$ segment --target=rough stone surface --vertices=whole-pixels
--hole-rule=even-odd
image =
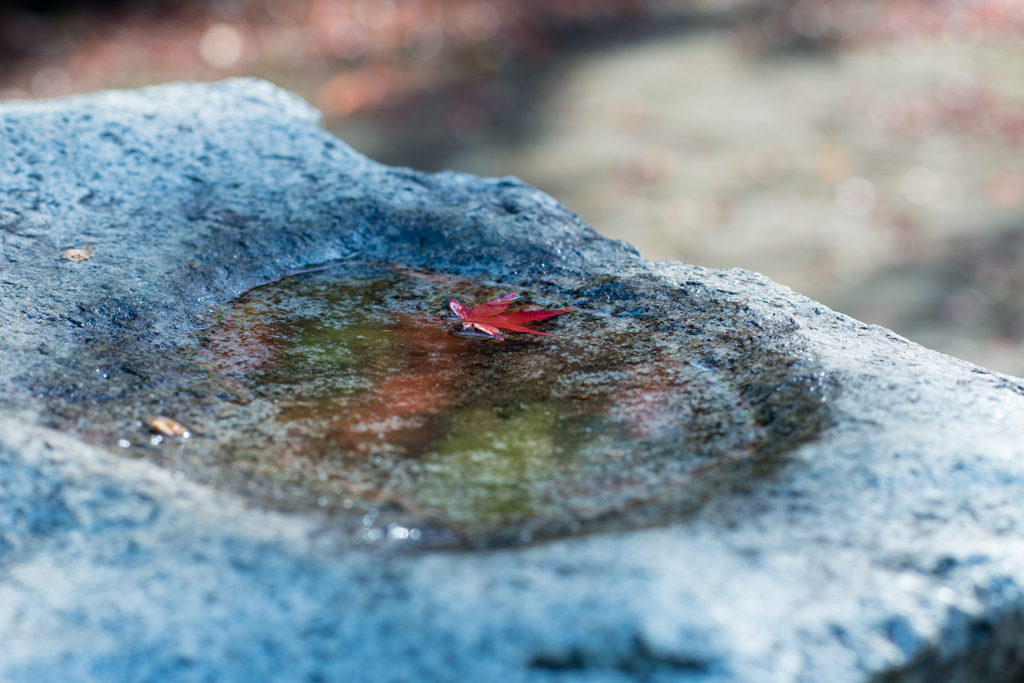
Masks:
[[[0,678],[12,681],[766,681],[1016,681],[1024,668],[1024,383],[916,346],[882,328],[863,325],[753,273],[643,261],[629,245],[601,238],[555,201],[517,181],[394,169],[368,161],[317,127],[315,111],[264,82],[233,81],[212,85],[179,85],[4,107],[0,127],[0,632]],[[250,501],[218,486],[217,473],[185,476],[153,459],[122,454],[105,423],[123,426],[156,408],[207,402],[209,380],[189,358],[217,308],[248,288],[312,266],[345,258],[385,262],[532,288],[581,307],[629,318],[686,359],[737,378],[787,455],[780,467],[712,496],[695,515],[660,527],[587,535],[503,550],[409,552],[339,543],[330,520],[313,514],[254,511]],[[81,263],[59,259],[62,250],[89,244],[96,256]]]

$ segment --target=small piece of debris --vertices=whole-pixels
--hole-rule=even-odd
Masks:
[[[83,261],[92,258],[94,253],[90,245],[87,245],[84,249],[80,248],[69,248],[62,252],[61,257],[66,260],[73,261]]]
[[[389,367],[387,363],[383,360],[379,360],[374,363],[382,367]]]
[[[152,430],[168,436],[180,436],[187,439],[191,434],[185,426],[173,419],[163,416],[149,416],[146,421],[148,425]]]

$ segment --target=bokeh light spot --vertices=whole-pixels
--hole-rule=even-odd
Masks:
[[[221,23],[212,25],[203,35],[199,43],[199,53],[203,60],[212,67],[219,69],[228,69],[237,66],[244,53],[245,45],[244,38],[238,29],[230,25]]]

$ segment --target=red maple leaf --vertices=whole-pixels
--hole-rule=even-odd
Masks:
[[[463,332],[476,330],[483,335],[495,339],[502,339],[506,337],[500,330],[504,330],[549,336],[559,336],[553,334],[536,331],[521,324],[527,322],[546,319],[568,312],[571,308],[559,309],[506,312],[511,302],[520,297],[518,293],[511,293],[468,309],[461,301],[454,299],[449,300],[449,306],[458,318]],[[450,321],[416,327],[439,327],[451,324]]]

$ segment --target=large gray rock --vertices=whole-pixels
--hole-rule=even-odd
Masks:
[[[519,182],[388,168],[365,159],[317,127],[314,110],[264,82],[234,81],[212,85],[178,85],[3,107],[0,125],[0,594],[0,678],[12,681],[626,681],[1016,681],[1024,668],[1024,383],[929,351],[878,327],[864,325],[751,273],[643,261],[629,245],[603,239],[550,198]],[[593,311],[630,319],[663,347],[735,385],[767,431],[767,445],[692,505],[653,522],[504,549],[420,550],[351,542],[337,518],[303,508],[290,512],[262,511],[233,484],[224,462],[176,460],[159,451],[115,446],[142,415],[217,407],[217,384],[193,359],[199,336],[219,307],[244,290],[311,266],[346,259],[392,263],[527,287]],[[59,259],[62,249],[90,244],[97,255],[79,264]]]

